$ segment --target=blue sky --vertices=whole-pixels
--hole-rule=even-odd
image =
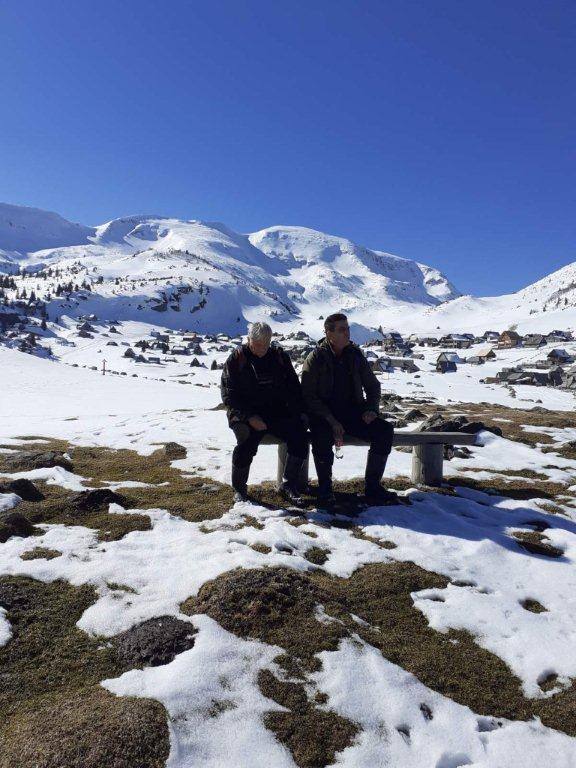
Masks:
[[[244,233],[275,224],[298,224],[351,238],[361,244],[440,267],[462,291],[483,295],[513,291],[576,259],[574,201],[575,164],[576,4],[551,0],[402,0],[269,3],[244,0],[201,2],[177,0],[0,0],[0,200],[54,210],[72,220],[93,224],[136,212],[221,221]]]

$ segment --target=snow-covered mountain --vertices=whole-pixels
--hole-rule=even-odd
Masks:
[[[421,317],[407,318],[406,322],[415,329],[420,329],[423,323],[446,332],[458,330],[478,331],[487,329],[504,330],[516,326],[520,332],[546,332],[556,329],[576,328],[576,262],[573,262],[515,293],[492,297],[475,297],[468,295],[461,296],[445,304],[426,309]]]
[[[323,316],[337,310],[347,311],[352,321],[368,332],[409,306],[412,311],[420,311],[461,295],[441,273],[431,267],[379,251],[371,251],[348,240],[300,227],[274,227],[247,235],[234,232],[223,224],[141,215],[120,218],[94,228],[69,223],[56,214],[8,205],[1,207],[0,228],[0,271],[15,273],[22,267],[38,275],[39,296],[50,295],[50,316],[90,311],[102,317],[159,322],[159,311],[165,327],[190,327],[199,330],[244,330],[247,321],[266,317],[274,326],[302,326],[320,333]],[[58,286],[71,283],[74,289],[56,295]]]
[[[0,203],[0,260],[14,264],[20,261],[23,255],[31,254],[41,249],[77,245],[88,242],[88,237],[94,234],[93,228],[69,222],[56,213],[45,211],[39,209]]]
[[[322,318],[334,311],[345,311],[356,326],[356,338],[369,335],[378,327],[426,333],[457,331],[503,330],[515,325],[524,332],[576,327],[576,261],[514,294],[492,297],[462,296],[444,275],[432,267],[377,250],[370,250],[345,239],[297,226],[275,226],[250,234],[238,234],[223,224],[146,215],[123,217],[92,228],[67,221],[55,213],[0,203],[0,272],[17,274],[20,268],[37,273],[39,296],[49,296],[50,316],[93,312],[101,317],[158,323],[168,327],[187,327],[202,331],[244,332],[247,322],[263,318],[279,329],[302,328],[315,336],[322,332]],[[56,290],[71,283],[73,290]],[[51,274],[37,271],[49,267]],[[74,289],[83,285],[85,294]]]

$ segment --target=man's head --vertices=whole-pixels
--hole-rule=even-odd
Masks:
[[[325,334],[329,343],[335,352],[341,352],[350,342],[350,330],[346,315],[339,313],[334,313],[325,318],[324,325]]]
[[[248,333],[248,344],[251,352],[258,357],[264,357],[270,348],[272,333],[272,329],[267,323],[261,322],[255,322],[250,325]]]

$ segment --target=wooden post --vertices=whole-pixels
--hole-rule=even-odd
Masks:
[[[443,478],[443,443],[431,444],[414,445],[412,456],[412,482],[418,485],[441,486]]]

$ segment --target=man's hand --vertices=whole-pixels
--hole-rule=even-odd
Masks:
[[[259,431],[263,431],[267,430],[267,425],[261,417],[254,415],[248,419],[248,423],[254,430]]]
[[[343,440],[344,434],[344,429],[341,423],[336,421],[332,424],[332,428],[334,439],[336,444],[341,444]]]
[[[370,410],[366,411],[362,414],[362,419],[364,423],[368,425],[372,423],[377,417],[377,414],[373,411],[368,411]]]

